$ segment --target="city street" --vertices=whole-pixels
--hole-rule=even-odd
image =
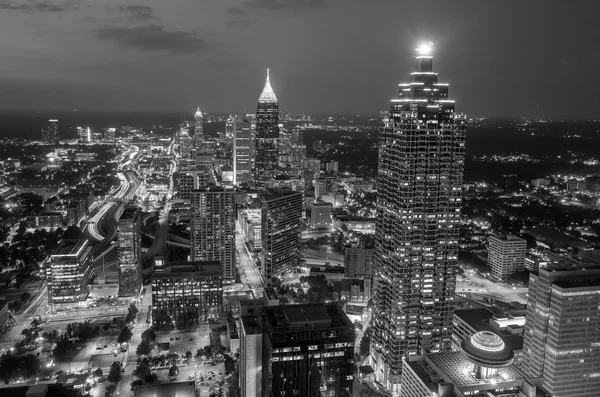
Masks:
[[[243,235],[241,232],[239,225],[236,225],[237,229],[236,238],[236,248],[239,261],[238,268],[242,282],[245,286],[251,289],[255,297],[259,297],[263,295],[264,285],[262,277],[248,249]]]

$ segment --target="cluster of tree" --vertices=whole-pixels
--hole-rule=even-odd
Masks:
[[[132,374],[137,378],[131,384],[132,391],[134,387],[139,386],[145,384],[152,383],[156,382],[158,378],[157,375],[152,372],[150,362],[147,357],[141,360],[138,360],[138,364],[136,368]]]
[[[133,303],[131,303],[128,309],[128,313],[125,319],[125,322],[128,324],[132,322],[136,319],[136,317],[139,312],[139,311],[135,304]]]
[[[369,355],[370,346],[371,338],[371,330],[369,326],[365,331],[359,345],[359,354],[363,357],[365,357]]]
[[[131,329],[126,324],[121,330],[121,332],[117,338],[117,342],[120,343],[129,342],[131,339],[133,335]]]
[[[523,271],[515,273],[509,276],[507,280],[507,283],[516,283],[521,284],[527,286],[529,283],[530,271],[526,270],[523,270]]]
[[[152,349],[151,342],[155,341],[156,337],[156,333],[152,326],[150,328],[144,331],[141,336],[143,341],[138,345],[136,352],[137,355],[149,355]]]
[[[172,319],[165,310],[159,310],[154,313],[154,327],[158,330],[170,331],[174,329],[174,327]]]
[[[40,369],[40,363],[38,358],[32,354],[17,356],[8,352],[0,357],[0,379],[7,383],[9,383],[16,379],[22,378],[27,379],[33,377],[39,373]]]
[[[217,362],[224,361],[225,357],[226,348],[222,346],[205,346],[204,348],[198,349],[195,356],[198,360],[202,359],[206,359]]]
[[[100,327],[92,324],[89,320],[82,322],[76,322],[67,324],[66,332],[67,336],[72,339],[77,339],[85,341],[94,338],[98,336],[100,332]]]
[[[124,369],[121,362],[116,361],[111,364],[107,378],[108,381],[111,382],[106,388],[105,397],[114,397],[117,388],[117,384],[119,383],[122,378],[123,373]]]

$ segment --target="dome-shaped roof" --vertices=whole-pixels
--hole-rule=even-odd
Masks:
[[[509,365],[512,361],[514,355],[513,351],[509,348],[499,336],[489,331],[480,331],[475,334],[469,339],[462,343],[463,352],[475,363],[487,367],[503,367]]]

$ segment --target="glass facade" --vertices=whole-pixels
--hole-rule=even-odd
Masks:
[[[265,187],[269,180],[274,178],[277,174],[279,153],[278,150],[279,126],[279,108],[278,101],[271,86],[268,71],[267,73],[267,79],[263,90],[258,101],[256,115],[255,175],[257,187]]]
[[[141,218],[137,207],[130,207],[125,209],[120,218],[117,227],[118,257],[119,283],[119,296],[134,296],[140,293],[142,282],[142,277],[140,265],[141,253]]]
[[[90,253],[91,249],[87,240],[71,242],[62,242],[54,253],[50,258],[48,284],[49,304],[69,304],[82,302],[86,299],[89,293],[89,288],[88,286],[92,270],[92,265],[93,259]]]
[[[458,242],[464,160],[466,123],[465,115],[454,112],[454,101],[448,100],[448,84],[437,83],[437,74],[432,72],[432,58],[428,56],[417,56],[417,72],[412,73],[410,83],[400,85],[398,98],[392,100],[390,112],[382,112],[380,134],[377,189],[377,218],[374,254],[374,311],[371,356],[376,378],[390,390],[397,392],[402,368],[402,358],[411,355],[450,350],[451,346]]]

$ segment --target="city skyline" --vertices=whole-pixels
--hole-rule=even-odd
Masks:
[[[30,110],[175,111],[198,107],[209,112],[243,112],[251,109],[265,69],[272,68],[274,87],[286,112],[328,112],[336,114],[375,114],[385,107],[386,94],[407,70],[403,60],[409,57],[416,42],[432,40],[441,60],[439,68],[452,77],[456,97],[471,115],[500,117],[591,118],[599,100],[591,93],[577,91],[577,85],[591,79],[600,57],[594,49],[594,2],[580,2],[576,13],[570,13],[565,3],[532,1],[516,7],[490,3],[454,2],[450,6],[429,2],[404,5],[382,0],[373,6],[356,1],[225,1],[212,4],[188,4],[181,2],[175,7],[155,1],[96,4],[86,1],[35,1],[25,4],[6,2],[0,5],[0,20],[18,39],[3,46],[5,57],[1,70],[0,86],[8,99],[3,109]],[[410,23],[397,23],[395,15],[411,15]],[[514,95],[516,86],[528,95]],[[495,90],[476,90],[482,86],[494,86]],[[580,99],[576,106],[569,98],[576,96]],[[289,35],[277,35],[283,28]]]

